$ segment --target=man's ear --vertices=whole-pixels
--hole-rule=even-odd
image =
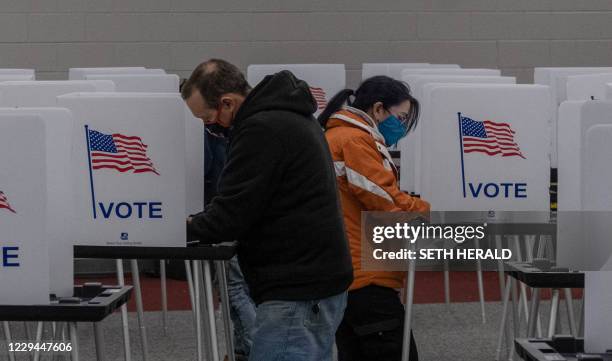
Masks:
[[[224,108],[231,109],[235,104],[235,100],[230,97],[222,97],[221,100],[222,105]]]

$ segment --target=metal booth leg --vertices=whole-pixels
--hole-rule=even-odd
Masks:
[[[192,270],[191,263],[189,260],[185,260],[186,279],[187,279],[189,296],[190,298],[190,302],[192,307],[192,311],[195,315],[194,289],[193,284]]]
[[[42,341],[43,330],[44,326],[43,322],[37,322],[35,341],[36,344],[40,344]],[[35,350],[33,360],[35,361],[39,361],[40,359],[40,350]]]
[[[527,338],[531,338],[535,336],[537,320],[539,319],[539,314],[540,292],[540,288],[533,288],[532,293],[531,304],[529,312],[529,318],[527,332]]]
[[[525,313],[525,317],[528,321],[527,291],[527,288],[525,284],[517,281],[520,288],[520,293],[518,303],[518,321],[520,325],[520,320],[522,315],[521,313],[524,308]],[[520,236],[518,235],[513,236],[515,241],[515,245],[516,259],[517,262],[523,262],[523,258],[520,243]],[[529,247],[529,237],[531,236],[526,236],[526,249],[530,248]],[[530,251],[526,250],[526,254]]]
[[[559,289],[552,289],[551,307],[548,334],[548,338],[552,338],[552,336],[554,336],[556,328],[559,302]]]
[[[165,260],[160,260],[160,270],[161,292],[162,318],[162,324],[163,332],[164,336],[167,336],[168,314],[167,298],[166,269],[166,265]]]
[[[133,259],[131,262],[131,267],[137,312],[138,320],[140,331],[142,349],[143,357],[143,361],[148,361],[148,346],[146,333],[146,329],[144,317],[144,309],[143,305],[142,292],[140,282],[139,272],[137,260]]]
[[[197,329],[196,318],[196,311],[194,295],[194,286],[192,274],[192,270],[191,261],[185,259],[184,264],[185,262],[186,277],[188,285],[188,289],[192,311],[192,316],[194,324],[194,330]]]
[[[230,308],[228,291],[227,284],[227,269],[225,260],[216,262],[222,308],[222,315],[224,326],[224,330],[226,342],[226,348],[229,360],[230,361],[235,361],[234,344],[232,326],[230,318]]]
[[[482,324],[486,324],[485,298],[484,295],[483,275],[482,270],[482,264],[480,259],[477,259],[477,278],[479,297],[480,306],[481,310]],[[475,238],[475,247],[479,250],[480,246],[478,238]]]
[[[69,322],[68,324],[69,328],[70,340],[72,349],[71,350],[71,357],[72,361],[79,361],[79,348],[78,341],[77,326],[76,322]]]
[[[519,310],[520,302],[517,285],[519,281],[514,278],[509,278],[508,282],[510,283],[511,289],[512,316],[513,318],[513,330],[509,339],[509,345],[508,360],[511,361],[513,360],[515,351],[514,338],[518,337],[520,329],[520,317]]]
[[[24,330],[24,334],[27,341],[31,341],[32,340],[31,336],[30,329],[28,322],[23,321]],[[28,353],[28,359],[31,361],[33,360],[33,355],[32,353]]]
[[[204,299],[206,303],[206,312],[208,316],[208,323],[207,327],[209,332],[210,348],[212,358],[208,359],[214,361],[219,361],[219,354],[216,327],[216,323],[213,299],[212,282],[210,262],[211,261],[205,260],[202,262],[203,270],[203,279],[202,279],[204,287]]]
[[[450,306],[450,278],[449,261],[445,258],[444,257],[443,264],[444,286],[444,292],[445,302],[446,306]],[[444,240],[443,245],[444,245],[444,249],[448,249],[446,240]]]
[[[567,309],[568,320],[569,324],[570,332],[574,337],[578,337],[578,333],[573,304],[573,299],[572,294],[570,288],[564,288],[564,296],[565,302]]]
[[[64,327],[62,322],[58,322],[56,323],[54,322],[55,327],[53,328],[52,337],[52,343],[56,343],[60,338],[61,340],[61,334],[63,330],[63,326]],[[51,352],[51,356],[50,361],[55,361],[56,357],[56,352],[52,350]]]
[[[103,331],[102,326],[100,322],[95,322],[93,323],[94,333],[94,337],[96,352],[97,361],[105,361],[104,346],[104,342]]]
[[[202,336],[201,322],[200,293],[199,280],[200,270],[200,261],[192,260],[193,268],[193,294],[194,296],[193,301],[193,305],[195,317],[196,341],[196,347],[197,361],[203,361]]]
[[[409,260],[406,293],[404,326],[403,335],[402,356],[401,361],[409,361],[410,357],[410,343],[411,327],[413,307],[415,277],[416,265],[416,260]],[[411,243],[410,248],[411,251],[415,251],[416,247],[415,243]]]
[[[10,325],[8,321],[3,321],[2,324],[3,324],[3,328],[7,350],[8,358],[9,361],[15,361],[15,356],[13,352],[11,352],[9,346],[12,342],[12,338],[11,334]]]
[[[124,348],[124,353],[125,361],[131,361],[131,354],[128,316],[127,303],[124,303],[121,307],[121,312],[122,328]],[[116,263],[118,284],[123,287],[125,283],[123,264],[123,260],[117,258]]]
[[[497,346],[496,352],[495,361],[501,361],[501,354],[504,340],[504,336],[509,332],[507,327],[508,323],[507,321],[508,311],[508,307],[510,296],[511,289],[510,282],[506,282],[504,290],[502,294],[502,300],[503,304],[502,311],[502,316],[499,330]]]
[[[505,285],[505,281],[504,264],[502,259],[498,260],[498,270],[500,289],[500,296],[503,300],[504,295]],[[503,244],[502,241],[502,236],[500,235],[495,235],[495,249],[501,252]]]
[[[580,307],[580,319],[578,331],[578,335],[581,337],[584,337],[584,333],[585,305],[585,295],[583,290],[583,296],[581,300]]]
[[[204,261],[198,261],[198,267],[197,272],[199,272],[199,282],[196,286],[199,288],[200,296],[199,302],[200,312],[201,331],[202,337],[202,344],[204,356],[207,361],[213,359],[212,351],[211,338],[209,324],[208,303],[207,303],[205,286],[204,277],[204,271],[202,263]]]

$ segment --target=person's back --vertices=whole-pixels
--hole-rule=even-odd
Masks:
[[[239,259],[253,298],[258,303],[272,299],[295,300],[306,300],[329,296],[346,290],[352,279],[352,268],[337,194],[335,173],[327,142],[319,124],[312,116],[315,106],[306,83],[299,81],[290,73],[285,71],[267,78],[249,94],[236,116],[230,138],[229,154],[248,152],[266,152],[268,159],[263,158],[263,163],[256,166],[262,174],[269,174],[269,182],[261,182],[257,179],[251,180],[267,195],[265,204],[257,204],[258,213],[251,215],[253,219],[250,229],[239,238]],[[231,174],[234,167],[238,169],[244,166],[240,160],[229,161],[226,172]],[[255,137],[246,145],[236,140],[251,133],[260,134],[261,138]],[[225,191],[221,183],[220,194]]]
[[[188,232],[205,244],[238,240],[238,258],[253,299],[258,305],[249,360],[331,361],[334,335],[343,315],[346,304],[346,291],[353,280],[351,261],[336,186],[336,177],[329,149],[321,128],[312,115],[316,109],[315,102],[307,84],[286,71],[265,78],[255,89],[251,90],[236,66],[220,60],[211,60],[198,66],[188,81],[182,95],[193,114],[208,125],[217,124],[230,129],[227,161],[219,182],[218,194],[204,212],[188,219]]]

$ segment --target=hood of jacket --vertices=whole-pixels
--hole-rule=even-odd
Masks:
[[[234,125],[245,119],[250,117],[257,113],[267,111],[289,111],[307,116],[311,116],[317,109],[316,103],[306,82],[295,77],[290,71],[285,70],[278,73],[266,76],[248,95],[239,110],[234,121]]]

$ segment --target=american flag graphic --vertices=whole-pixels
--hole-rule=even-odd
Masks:
[[[147,145],[143,143],[141,138],[136,136],[128,136],[121,134],[105,134],[95,130],[89,129],[88,131],[89,149],[91,157],[91,163],[92,169],[114,169],[120,172],[143,173],[151,172],[159,175],[151,160],[147,155]]]
[[[318,110],[319,109],[324,109],[327,105],[326,95],[325,91],[321,88],[317,87],[310,87],[310,90],[313,96],[316,101]]]
[[[515,132],[508,123],[500,123],[487,120],[480,122],[464,116],[460,116],[461,126],[461,132],[463,140],[463,152],[468,153],[477,152],[486,154],[492,156],[499,154],[503,157],[516,156],[526,159],[514,139]]]
[[[1,191],[0,192],[0,209],[6,209],[14,213],[16,213],[16,211],[11,207],[5,194]]]

